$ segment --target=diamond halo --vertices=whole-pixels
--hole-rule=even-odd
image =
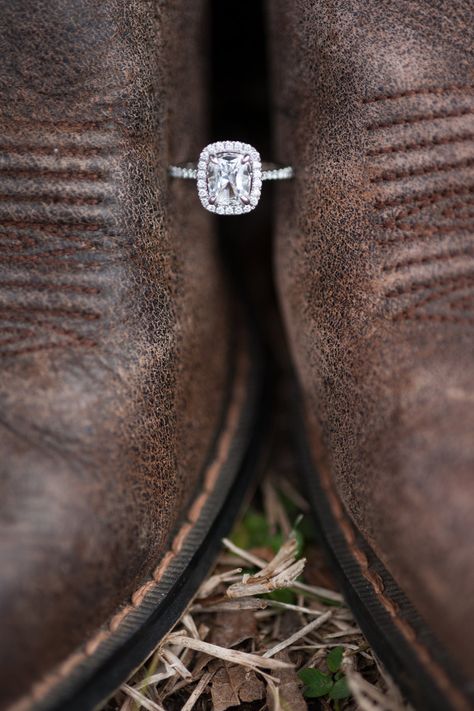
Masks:
[[[203,207],[211,212],[223,215],[236,215],[251,212],[257,205],[260,198],[262,182],[262,167],[260,155],[256,149],[249,144],[236,141],[223,141],[210,144],[202,150],[197,167],[197,178],[198,194]]]

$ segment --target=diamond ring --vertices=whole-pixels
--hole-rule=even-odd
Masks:
[[[169,173],[173,178],[192,179],[197,180],[198,195],[203,206],[208,210],[217,214],[234,215],[251,212],[259,202],[263,180],[285,180],[293,177],[293,170],[291,166],[281,167],[275,164],[262,163],[258,151],[251,145],[237,141],[223,141],[210,144],[202,150],[198,163],[188,163],[170,166]]]

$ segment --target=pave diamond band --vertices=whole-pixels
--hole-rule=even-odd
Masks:
[[[235,215],[249,212],[255,208],[259,201],[263,180],[285,180],[293,178],[293,170],[291,166],[282,167],[272,163],[262,163],[258,151],[250,145],[236,141],[223,141],[207,145],[201,153],[198,163],[187,163],[169,166],[170,177],[197,180],[198,194],[202,204],[207,210],[218,214]]]
[[[261,177],[262,181],[269,180],[283,180],[290,179],[294,176],[294,172],[292,166],[285,166],[283,167],[273,163],[267,162],[262,162],[262,172]],[[187,179],[191,179],[196,180],[198,172],[197,165],[198,164],[190,162],[169,167],[169,175],[174,178]]]

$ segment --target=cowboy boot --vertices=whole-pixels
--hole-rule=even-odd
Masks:
[[[248,330],[222,270],[211,216],[202,209],[192,185],[168,182],[167,165],[197,153],[206,138],[205,72],[201,33],[206,3],[183,0],[174,3],[79,0],[42,3],[2,0],[0,42],[3,64],[0,106],[0,395],[1,401],[0,496],[0,708],[89,710],[108,694],[144,659],[177,618],[204,575],[222,534],[229,527],[249,475],[248,450],[259,390]]]
[[[274,115],[279,153],[296,167],[294,189],[280,192],[276,246],[277,281],[294,363],[298,374],[305,432],[305,467],[309,487],[333,561],[340,572],[349,599],[372,645],[419,709],[469,709],[473,703],[474,649],[471,631],[474,624],[474,269],[472,193],[474,173],[473,4],[462,0],[405,0],[395,3],[384,0],[276,0],[269,4],[274,80]]]

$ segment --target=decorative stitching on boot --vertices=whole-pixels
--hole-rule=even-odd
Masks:
[[[413,167],[407,170],[395,171],[387,171],[378,176],[371,177],[370,182],[375,183],[379,183],[390,182],[411,177],[442,173],[456,169],[460,169],[470,167],[474,165],[474,157],[451,163],[437,166],[428,166],[420,168],[416,167]]]
[[[374,208],[378,210],[408,204],[419,203],[424,206],[433,204],[451,197],[474,194],[474,186],[464,186],[457,188],[452,188],[437,190],[428,193],[417,195],[406,195],[382,201],[375,201]],[[409,214],[413,214],[418,210],[418,206],[413,207],[414,212]]]
[[[363,103],[368,104],[376,103],[381,101],[394,100],[402,98],[423,95],[443,95],[450,92],[463,91],[467,92],[468,94],[472,93],[474,87],[470,84],[452,84],[445,87],[441,87],[410,89],[391,94],[385,94],[363,99]]]
[[[8,281],[0,281],[0,289],[3,288],[22,289],[34,291],[61,291],[89,295],[97,295],[102,292],[102,288],[82,285],[54,283],[30,281],[12,280]]]
[[[450,297],[458,292],[471,287],[472,285],[460,284],[454,284],[446,289],[442,289],[433,293],[429,294],[394,316],[394,320],[405,318],[406,315],[414,318],[418,318],[417,310],[422,307],[445,297]],[[445,305],[448,308],[454,309],[460,305],[468,307],[473,305],[474,301],[474,295],[461,295],[454,298]]]
[[[63,180],[72,180],[77,181],[82,180],[91,182],[104,180],[105,177],[103,173],[95,171],[79,170],[75,171],[67,170],[54,170],[43,167],[29,168],[20,167],[16,168],[8,167],[0,167],[0,175],[4,177],[18,178],[22,177],[36,179],[40,177],[45,178]]]
[[[446,261],[460,257],[473,254],[473,246],[469,246],[463,249],[447,253],[431,255],[419,258],[414,258],[403,261],[400,261],[392,265],[384,265],[381,270],[385,272],[396,271],[408,267],[418,265],[429,264],[435,262]]]
[[[67,222],[33,221],[19,220],[8,218],[2,219],[0,216],[0,227],[13,227],[19,229],[36,229],[40,231],[45,231],[62,237],[66,231],[74,229],[78,231],[93,232],[99,231],[107,228],[105,223],[90,222],[92,223],[84,222],[79,223],[75,222]]]
[[[24,203],[41,202],[47,204],[62,204],[82,206],[83,205],[98,205],[104,203],[104,197],[100,196],[86,196],[43,194],[24,194],[13,193],[9,194],[0,194],[0,202]]]
[[[453,284],[452,290],[458,290],[464,288],[468,288],[474,284],[474,274],[465,274],[461,276],[451,276],[431,282],[426,281],[397,287],[388,291],[385,296],[389,298],[393,298],[403,296],[409,293],[414,293],[434,287],[439,286],[443,286]]]
[[[61,156],[76,156],[81,157],[109,156],[115,154],[114,146],[104,145],[85,145],[61,144],[55,143],[55,146],[34,144],[22,144],[21,146],[14,144],[0,143],[0,153],[31,156],[32,155]],[[52,152],[57,149],[57,153]]]
[[[474,139],[474,134],[472,133],[461,135],[434,138],[406,144],[393,146],[386,146],[369,150],[367,152],[367,156],[372,157],[388,154],[392,154],[405,152],[409,152],[423,149],[469,141]]]
[[[412,117],[400,117],[392,119],[388,121],[378,122],[374,122],[367,125],[367,130],[370,131],[380,130],[396,126],[409,125],[441,119],[457,118],[460,117],[473,114],[474,110],[470,108],[463,109],[459,109],[449,112],[443,111]]]
[[[440,314],[416,314],[404,313],[394,317],[394,320],[406,320],[431,321],[445,323],[450,323],[466,325],[466,324],[473,325],[474,323],[474,318],[467,316],[455,316]]]
[[[454,225],[435,227],[424,227],[416,225],[406,225],[395,222],[381,226],[390,229],[397,229],[401,231],[401,234],[393,235],[389,237],[379,237],[374,240],[375,244],[385,245],[390,244],[396,244],[400,242],[411,242],[418,237],[431,237],[434,235],[447,235],[453,233],[457,233],[465,231],[472,231],[474,228],[474,223],[468,224]]]

